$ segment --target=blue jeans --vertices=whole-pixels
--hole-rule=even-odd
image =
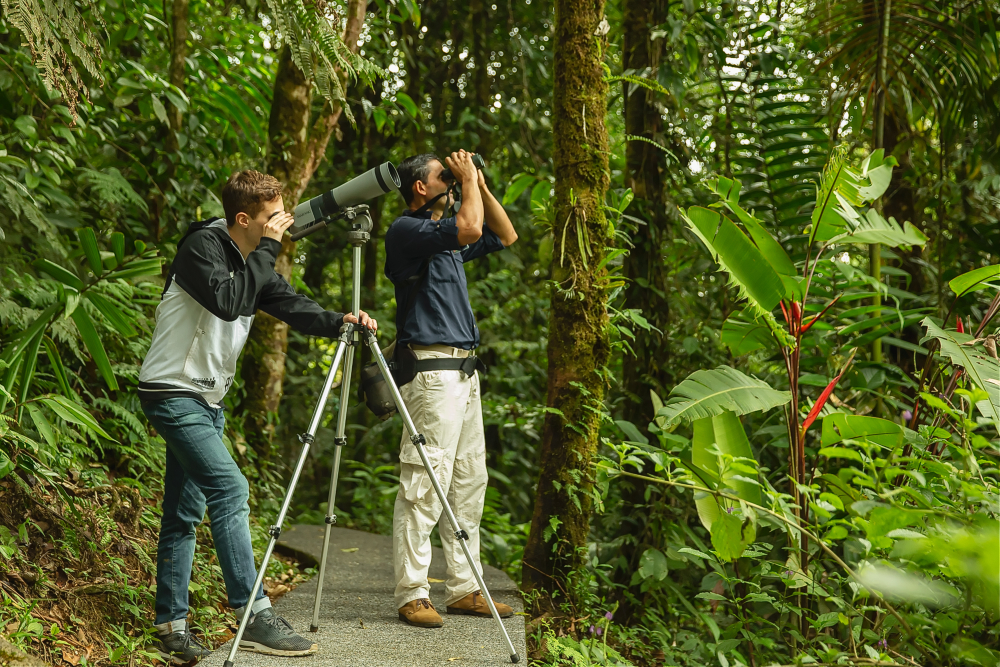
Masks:
[[[166,442],[166,462],[165,485],[157,558],[156,625],[187,618],[189,586],[196,542],[195,528],[203,520],[206,508],[211,522],[211,531],[225,583],[230,606],[238,610],[246,605],[256,576],[256,570],[249,526],[249,484],[225,446],[222,438],[225,421],[223,409],[210,407],[193,398],[171,398],[166,400],[143,402],[142,408],[149,421]],[[256,612],[268,604],[254,604]],[[261,589],[256,600],[266,598]]]

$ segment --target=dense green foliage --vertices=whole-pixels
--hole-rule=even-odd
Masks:
[[[554,600],[530,599],[532,658],[540,664],[840,664],[995,665],[1000,659],[1000,497],[1000,366],[997,361],[1000,228],[1000,45],[995,2],[615,0],[606,6],[607,129],[609,133],[608,260],[594,270],[606,293],[612,356],[597,372],[605,386],[586,565]],[[468,147],[486,156],[488,183],[507,208],[521,238],[515,246],[466,268],[489,373],[482,380],[490,483],[483,526],[486,558],[518,578],[535,497],[549,388],[545,384],[552,268],[564,258],[566,236],[553,212],[553,7],[549,2],[370,2],[356,58],[337,40],[348,3],[192,2],[183,83],[170,83],[172,3],[74,3],[3,2],[0,40],[0,633],[50,661],[119,663],[147,659],[152,579],[164,445],[142,416],[134,386],[151,336],[163,273],[188,222],[221,213],[219,187],[234,169],[265,166],[274,79],[282,45],[305,44],[298,60],[316,63],[314,109],[343,97],[348,108],[304,196],[313,196],[385,160]],[[272,452],[250,448],[238,410],[245,389],[239,377],[227,400],[227,444],[251,481],[254,517],[271,517],[333,351],[329,341],[290,334]],[[385,533],[391,529],[400,421],[379,422],[360,404],[353,408],[336,514],[350,527]],[[296,245],[292,284],[332,310],[348,306],[351,265],[342,227],[335,226]],[[382,266],[381,236],[403,204],[392,194],[373,203],[377,239],[365,254],[363,304],[392,340],[395,300]],[[207,529],[202,527],[192,606],[196,628],[216,640],[231,621]],[[291,521],[321,524],[333,452],[333,399],[294,500]],[[640,191],[625,153],[637,143],[652,147],[657,191]],[[633,281],[634,241],[653,226],[652,270]],[[650,45],[650,66],[626,70],[623,44],[636,36]],[[635,129],[625,108],[639,90],[656,123]],[[559,547],[561,519],[553,515],[543,538]],[[649,17],[647,24],[625,24],[626,9]],[[628,383],[637,368],[651,394]],[[271,585],[292,574],[276,562]],[[669,303],[669,315],[650,312],[651,303]]]

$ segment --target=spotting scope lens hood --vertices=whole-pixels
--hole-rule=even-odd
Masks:
[[[399,191],[400,179],[392,162],[386,162],[349,181],[318,196],[299,204],[294,210],[295,222],[289,230],[293,233],[308,227],[318,221],[336,214],[346,207],[355,206],[392,191]]]

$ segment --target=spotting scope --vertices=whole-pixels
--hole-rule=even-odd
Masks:
[[[294,238],[296,234],[330,217],[335,216],[346,208],[360,204],[392,191],[399,191],[400,179],[392,162],[385,162],[363,174],[314,198],[299,204],[294,210],[295,221],[290,230]]]

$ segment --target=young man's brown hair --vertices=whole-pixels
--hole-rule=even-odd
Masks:
[[[253,170],[244,170],[233,174],[222,189],[222,201],[228,226],[232,227],[236,221],[236,215],[240,212],[246,213],[250,218],[254,218],[262,209],[264,203],[273,201],[282,194],[282,185],[275,177]]]

